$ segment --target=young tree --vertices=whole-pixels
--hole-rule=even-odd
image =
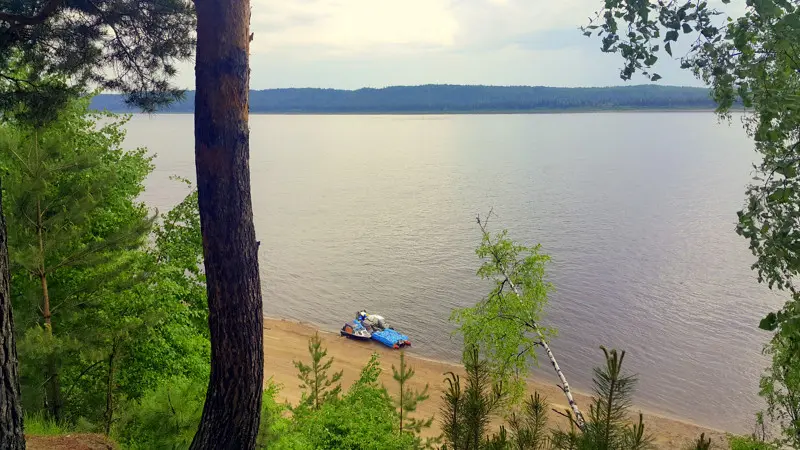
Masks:
[[[462,409],[463,419],[463,430],[465,431],[464,450],[478,450],[482,447],[486,433],[492,418],[497,414],[507,396],[501,381],[493,382],[490,366],[488,361],[481,359],[478,346],[471,346],[466,349],[463,360],[466,373],[466,383],[464,389],[464,401]]]
[[[605,356],[605,366],[595,368],[593,377],[595,398],[590,408],[587,419],[579,433],[574,429],[569,432],[555,431],[553,438],[554,447],[558,449],[624,450],[644,450],[652,448],[652,438],[646,433],[641,413],[637,423],[629,424],[630,409],[632,397],[637,379],[634,375],[626,374],[622,368],[625,352],[618,353],[615,349],[609,350],[601,346]]]
[[[395,401],[398,410],[399,422],[399,433],[407,432],[411,432],[416,435],[420,434],[423,428],[429,428],[433,422],[433,418],[423,419],[416,419],[408,416],[416,411],[418,405],[429,398],[428,392],[429,386],[426,384],[425,388],[420,392],[410,388],[407,385],[409,380],[412,379],[415,373],[414,369],[406,364],[405,351],[400,351],[400,364],[399,369],[392,365],[393,379],[398,383],[399,391],[399,396]]]
[[[440,409],[440,424],[442,431],[442,439],[447,450],[461,450],[465,447],[464,439],[465,433],[463,429],[463,422],[462,418],[463,414],[464,398],[460,376],[452,372],[447,372],[445,380],[447,386],[442,397],[442,405]]]
[[[459,330],[463,335],[467,347],[475,345],[486,356],[493,376],[504,378],[514,377],[513,390],[517,394],[524,389],[524,377],[528,370],[529,361],[536,362],[535,346],[540,346],[544,349],[561,383],[560,387],[565,394],[578,427],[583,427],[584,418],[573,397],[569,385],[548,344],[548,337],[554,331],[540,326],[540,320],[551,286],[544,280],[545,266],[550,257],[540,253],[540,246],[530,247],[521,246],[508,239],[506,230],[494,236],[489,232],[488,221],[492,212],[485,219],[477,218],[482,235],[482,241],[476,252],[483,262],[477,275],[494,282],[494,287],[486,298],[473,307],[455,310],[451,318],[459,324]]]
[[[712,448],[711,443],[711,438],[705,438],[705,434],[702,432],[698,439],[688,450],[709,450]]]
[[[549,406],[546,398],[542,397],[538,392],[534,392],[524,403],[522,411],[512,413],[508,420],[512,435],[513,448],[517,450],[543,450],[549,448],[548,423],[548,418]]]
[[[155,2],[143,2],[123,0],[8,0],[0,3],[0,116],[6,117],[10,111],[40,125],[54,118],[63,105],[75,94],[83,91],[89,83],[105,89],[123,91],[130,103],[151,111],[179,96],[182,92],[170,85],[168,79],[176,73],[175,62],[190,58],[194,44],[193,34],[194,20],[191,2],[183,0],[170,0]],[[15,371],[0,371],[0,389],[5,391],[0,396],[10,401],[19,398],[12,392],[19,381],[11,378]],[[0,427],[14,430],[15,435],[8,438],[24,442],[20,424],[3,423]],[[10,302],[0,304],[0,315],[11,321]],[[15,340],[5,339],[5,345],[13,345]],[[0,275],[10,279],[9,273]]]
[[[25,450],[25,444],[23,430],[23,413],[21,407],[17,352],[15,342],[11,304],[9,272],[9,264],[6,225],[2,209],[2,190],[0,190],[0,385],[4,386],[0,390],[0,448],[11,450]]]
[[[154,230],[150,246],[132,251],[134,263],[127,272],[136,282],[121,289],[104,289],[97,293],[103,300],[74,315],[74,319],[63,323],[59,329],[79,339],[80,348],[63,359],[65,415],[69,423],[93,424],[96,429],[124,439],[144,439],[140,444],[146,446],[155,443],[143,438],[141,425],[130,423],[141,419],[151,423],[152,418],[137,418],[158,395],[174,397],[155,400],[161,408],[169,404],[171,412],[164,410],[166,423],[152,429],[152,439],[179,432],[175,439],[185,440],[184,447],[189,445],[199,420],[208,372],[209,347],[203,276],[200,270],[202,250],[196,192],[191,192],[185,199],[162,217]],[[199,398],[175,398],[173,388],[186,384]],[[190,417],[177,417],[187,411],[193,412]],[[187,426],[192,427],[187,438]]]
[[[305,390],[301,404],[314,410],[319,410],[323,403],[337,399],[341,391],[341,384],[337,384],[343,376],[343,371],[336,372],[329,378],[328,373],[333,363],[333,357],[323,362],[328,350],[322,347],[322,341],[317,332],[309,340],[308,349],[311,360],[311,365],[307,365],[299,361],[294,361],[294,365],[299,370],[298,377],[302,382],[300,388]]]
[[[255,234],[250,188],[248,111],[250,19],[250,0],[197,0],[197,38],[195,120],[195,157],[207,281],[211,346],[211,372],[206,402],[198,432],[192,444],[191,449],[248,449],[254,447],[258,433],[263,383],[263,313],[258,258],[258,245]]]
[[[0,158],[9,170],[7,192],[11,259],[16,274],[14,290],[24,298],[35,299],[33,303],[19,305],[29,311],[37,311],[44,334],[40,342],[50,348],[46,358],[47,387],[46,402],[49,413],[55,420],[61,420],[63,403],[59,370],[62,356],[57,351],[58,344],[54,337],[53,314],[57,311],[64,317],[77,302],[85,306],[87,293],[119,280],[128,262],[129,250],[141,244],[152,222],[143,206],[133,203],[133,198],[140,193],[142,180],[151,168],[149,159],[144,158],[141,151],[126,155],[121,150],[123,121],[109,123],[99,129],[94,129],[98,117],[88,113],[88,99],[76,100],[60,112],[57,120],[41,127],[18,121],[11,121],[0,144]],[[108,270],[95,270],[92,277],[87,277],[86,267],[104,267]],[[76,270],[83,272],[85,278],[76,284],[74,276]],[[26,275],[35,282],[35,286],[24,282]]]
[[[446,379],[448,386],[443,395],[442,417],[441,421],[444,442],[448,450],[481,450],[487,442],[487,430],[492,419],[498,413],[506,398],[506,393],[503,387],[502,381],[493,382],[489,362],[481,359],[477,345],[472,345],[465,350],[463,360],[466,371],[465,383],[462,388],[461,378],[453,373],[448,373]],[[495,439],[494,445],[500,445]]]

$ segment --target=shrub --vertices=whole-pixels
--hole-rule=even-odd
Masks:
[[[132,404],[122,412],[120,420],[114,427],[114,437],[127,449],[183,449],[188,448],[197,429],[204,404],[206,385],[205,381],[175,378],[164,383],[144,397],[140,402]]]

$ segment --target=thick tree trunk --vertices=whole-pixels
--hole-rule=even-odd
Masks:
[[[199,429],[191,445],[191,449],[252,449],[255,445],[259,424],[263,384],[262,305],[255,233],[252,214],[249,165],[248,93],[249,85],[249,0],[196,0],[197,30],[195,124],[197,181],[207,283],[211,340],[211,373],[208,391]]]
[[[6,224],[2,209],[2,199],[0,193],[0,449],[9,450],[25,450],[25,443],[23,429],[23,415],[21,406],[17,356],[14,331],[10,289],[9,261],[7,243]]]

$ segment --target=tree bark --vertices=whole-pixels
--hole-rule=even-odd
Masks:
[[[190,449],[254,449],[258,432],[263,384],[263,317],[255,231],[253,222],[250,187],[248,110],[249,68],[249,0],[195,0],[197,15],[196,93],[195,102],[195,151],[199,204],[207,281],[211,346],[211,371],[208,391],[199,428]]]
[[[50,302],[45,264],[44,238],[43,235],[43,214],[41,208],[41,201],[37,199],[37,229],[39,248],[39,275],[42,292],[42,313],[45,325],[45,329],[48,337],[52,343],[53,332],[52,327],[52,317],[50,307]],[[48,367],[48,386],[46,392],[46,406],[51,416],[57,423],[61,418],[62,401],[60,389],[60,383],[57,363],[55,354],[54,353],[49,356]],[[38,147],[38,134],[35,138]]]
[[[23,414],[21,404],[17,354],[15,341],[10,289],[9,258],[8,254],[6,224],[2,209],[2,196],[0,192],[0,449],[9,450],[25,450],[25,443],[23,429]]]
[[[107,386],[106,399],[105,426],[105,435],[109,437],[111,428],[113,423],[114,405],[113,400],[115,363],[116,349],[116,343],[114,343],[108,358]]]

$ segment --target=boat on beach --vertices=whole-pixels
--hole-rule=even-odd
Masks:
[[[408,336],[402,334],[391,328],[380,330],[370,329],[358,320],[354,320],[345,323],[340,331],[340,335],[349,339],[362,340],[374,340],[390,348],[398,349],[412,345]]]

